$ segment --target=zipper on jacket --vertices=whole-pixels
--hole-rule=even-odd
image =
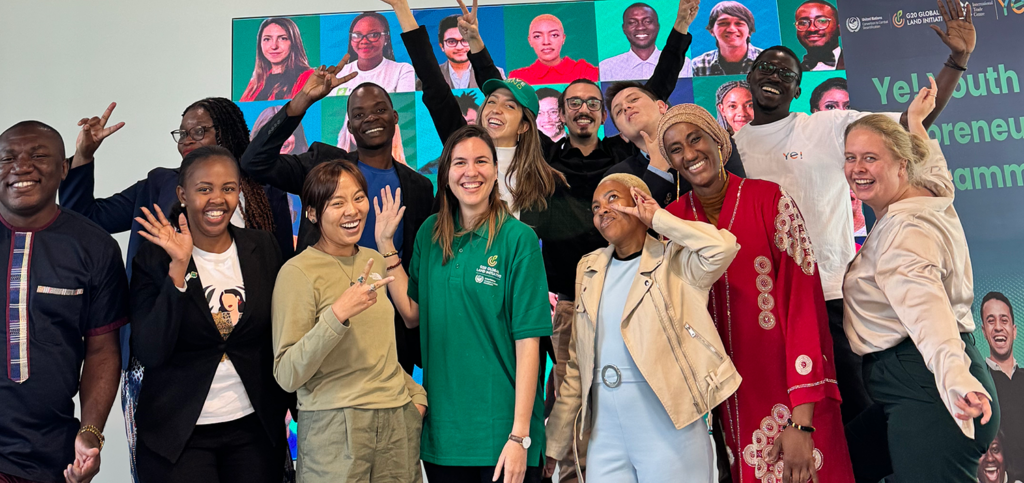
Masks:
[[[681,371],[685,381],[691,393],[691,398],[696,411],[699,415],[705,412],[701,405],[701,395],[698,385],[700,381],[695,372],[692,364],[690,360],[682,346],[680,335],[676,329],[676,326],[666,312],[663,312],[658,303],[653,303],[655,309],[658,313],[664,329],[666,321],[676,339],[676,350],[682,355],[686,365],[692,377],[692,379],[686,377],[685,372]],[[664,299],[664,295],[659,291],[659,295]],[[706,411],[710,411],[709,407]]]
[[[715,349],[711,343],[693,329],[688,323],[684,323],[684,327],[693,339],[695,339],[702,343],[719,361],[723,360],[721,354]]]

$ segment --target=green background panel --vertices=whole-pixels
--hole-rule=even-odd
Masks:
[[[595,11],[598,40],[598,51],[602,60],[624,53],[630,49],[630,45],[622,30],[622,17],[626,8],[637,2],[633,0],[606,0],[598,3]],[[655,45],[658,49],[662,49],[673,27],[676,18],[679,2],[668,0],[645,0],[641,2],[650,6],[657,12],[660,28]]]
[[[805,0],[778,0],[779,22],[781,40],[783,45],[791,49],[802,59],[807,51],[800,43],[796,36],[795,19],[795,14],[797,9]],[[842,45],[842,27],[840,24],[840,45]],[[833,0],[829,2],[836,6],[837,1]]]
[[[506,6],[504,10],[506,61],[505,71],[510,72],[515,69],[528,66],[537,60],[535,52],[528,42],[528,34],[530,23],[536,16],[547,13],[559,18],[565,30],[566,40],[561,51],[563,57],[567,56],[575,60],[584,59],[596,67],[599,63],[597,43],[597,35],[595,31],[595,3],[586,2],[577,3],[537,4]],[[604,6],[605,2],[596,4]]]
[[[233,19],[232,44],[232,99],[236,101],[240,99],[252,76],[258,47],[257,35],[264,18]],[[315,67],[320,65],[320,20],[318,15],[287,17],[295,22],[299,29],[305,51],[310,65]]]

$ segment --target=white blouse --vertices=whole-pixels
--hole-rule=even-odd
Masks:
[[[971,392],[989,394],[969,370],[971,363],[959,333],[975,331],[971,308],[973,301],[973,278],[970,256],[963,228],[953,205],[954,187],[938,142],[931,140],[929,146],[931,153],[923,168],[924,187],[933,193],[935,197],[911,197],[890,205],[887,213],[878,220],[846,273],[843,287],[845,306],[844,328],[853,350],[861,355],[882,351],[894,347],[908,337],[912,339],[934,377],[943,403],[964,434],[974,439],[973,421],[956,419],[955,400]]]

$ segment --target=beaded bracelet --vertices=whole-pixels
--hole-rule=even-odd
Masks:
[[[795,428],[801,431],[809,433],[813,433],[816,429],[812,426],[805,426],[794,423],[791,418],[789,419],[784,429],[791,427]]]
[[[92,425],[86,425],[81,427],[78,433],[79,435],[86,432],[91,433],[96,436],[100,443],[100,450],[102,450],[105,443],[105,439],[101,432],[100,432],[98,428]]]
[[[389,266],[386,268],[386,272],[389,272],[397,268],[401,265],[401,259],[400,259],[393,265]]]

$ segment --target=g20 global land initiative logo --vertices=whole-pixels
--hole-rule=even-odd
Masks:
[[[898,28],[902,28],[905,24],[904,13],[903,15],[903,10],[899,10],[893,15],[892,20],[894,26]]]

